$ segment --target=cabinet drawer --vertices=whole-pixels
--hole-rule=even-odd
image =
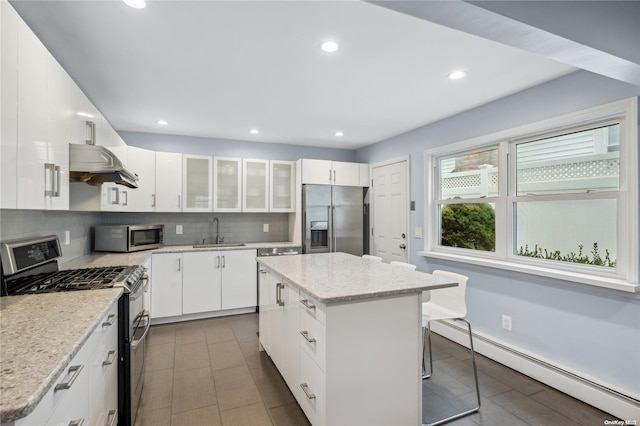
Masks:
[[[315,299],[300,289],[300,296],[301,312],[305,313],[318,321],[322,324],[325,324],[325,305],[316,301]]]
[[[110,311],[95,331],[96,347],[90,358],[90,391],[91,397],[89,401],[89,423],[99,425],[108,424],[106,420],[114,420],[109,418],[109,412],[117,409],[118,353],[118,339],[117,316],[114,323],[110,324],[114,319],[112,310]],[[115,312],[117,312],[117,304],[114,304]]]
[[[303,312],[300,316],[300,331],[299,338],[300,346],[313,360],[321,369],[323,371],[325,371],[326,347],[326,339],[325,326],[309,315]]]
[[[305,351],[300,351],[300,384],[297,390],[303,390],[295,393],[298,397],[298,402],[312,425],[321,425],[325,424],[326,412],[326,403],[325,374],[307,354]]]

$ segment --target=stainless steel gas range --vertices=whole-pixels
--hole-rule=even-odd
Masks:
[[[123,426],[133,425],[143,386],[145,365],[146,338],[150,325],[149,313],[144,304],[144,293],[148,285],[148,279],[143,266],[116,266],[67,270],[59,271],[57,260],[62,254],[58,238],[55,235],[0,243],[1,275],[1,296],[11,296],[70,291],[92,290],[116,287],[122,287],[124,291],[119,301],[118,310],[119,361],[118,368],[118,425]]]

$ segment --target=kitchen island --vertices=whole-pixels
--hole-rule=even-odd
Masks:
[[[260,302],[259,328],[260,344],[273,360],[312,425],[418,425],[422,423],[421,384],[422,366],[421,295],[423,291],[454,286],[458,283],[435,278],[431,275],[342,253],[258,258],[260,270],[259,294]]]

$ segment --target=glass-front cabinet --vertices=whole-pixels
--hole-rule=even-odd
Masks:
[[[183,211],[188,212],[210,212],[212,209],[212,164],[211,157],[207,156],[193,155],[185,155],[183,157]]]
[[[242,180],[242,158],[214,157],[214,189],[213,194],[214,204],[213,208],[215,212],[242,212],[241,200]]]
[[[243,186],[243,212],[269,212],[269,160],[251,159],[243,159],[243,169],[244,173]]]
[[[270,160],[270,193],[269,210],[272,212],[295,212],[295,162],[289,161],[284,161]]]

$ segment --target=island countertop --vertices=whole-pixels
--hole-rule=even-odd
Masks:
[[[442,278],[437,278],[429,274],[344,253],[325,253],[304,255],[261,257],[257,259],[259,263],[279,274],[296,286],[307,292],[320,302],[325,303],[341,302],[398,295],[454,286],[458,284]]]

